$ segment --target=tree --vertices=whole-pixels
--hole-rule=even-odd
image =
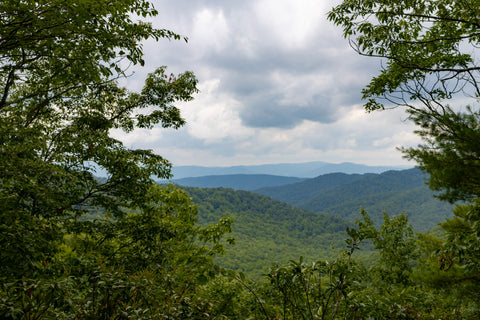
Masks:
[[[6,1],[1,3],[0,90],[0,167],[1,173],[0,188],[2,220],[2,242],[9,243],[9,247],[1,254],[2,268],[11,265],[10,271],[25,274],[27,266],[39,259],[38,253],[49,251],[34,247],[51,245],[57,228],[53,225],[64,219],[83,215],[87,207],[95,207],[117,216],[124,215],[124,207],[141,205],[146,191],[152,183],[152,176],[169,177],[169,163],[161,157],[148,150],[128,150],[121,142],[109,137],[109,131],[115,127],[130,131],[137,127],[151,127],[158,123],[165,127],[180,127],[184,122],[173,102],[190,100],[196,91],[197,80],[190,71],[177,77],[166,74],[164,66],[150,74],[141,93],[133,93],[117,86],[115,79],[125,75],[120,65],[127,61],[134,64],[142,63],[141,40],[152,37],[156,39],[162,38],[179,39],[178,35],[170,31],[155,29],[147,23],[131,21],[131,15],[152,16],[157,12],[147,1],[136,1],[96,2],[84,1],[72,3],[61,1]],[[106,171],[109,179],[99,180],[94,176],[97,169]],[[21,261],[17,261],[12,252],[24,252]]]
[[[158,13],[151,3],[145,0],[91,1],[62,1],[5,0],[0,3],[0,240],[2,247],[0,254],[0,315],[5,318],[46,317],[57,318],[94,317],[127,317],[138,311],[166,292],[159,285],[159,274],[170,280],[169,290],[177,292],[179,299],[169,299],[171,304],[184,303],[194,287],[192,279],[209,275],[205,270],[213,267],[211,256],[221,251],[220,240],[231,224],[228,219],[204,229],[195,227],[196,209],[187,196],[174,189],[157,190],[155,179],[170,177],[170,163],[150,150],[129,149],[109,134],[113,128],[129,132],[137,128],[151,128],[156,125],[177,128],[185,124],[175,103],[190,100],[197,91],[197,80],[191,71],[176,75],[167,73],[166,67],[160,67],[149,75],[141,92],[132,92],[119,86],[116,80],[127,75],[129,65],[144,65],[141,41],[149,38],[179,40],[183,38],[172,31],[155,28],[145,21],[134,21],[134,17],[151,18]],[[133,297],[143,291],[143,304]],[[181,278],[188,285],[178,285]],[[107,301],[117,301],[116,307]],[[97,177],[101,171],[106,177]],[[176,312],[164,311],[171,316]]]
[[[141,212],[134,212],[113,223],[110,219],[87,220],[79,222],[69,221],[71,228],[47,266],[37,271],[37,275],[22,277],[20,282],[13,279],[3,279],[0,295],[0,314],[1,318],[110,319],[179,319],[202,318],[210,306],[208,297],[199,298],[197,293],[202,285],[218,273],[218,269],[211,258],[223,250],[220,241],[223,234],[231,231],[231,222],[226,218],[215,224],[203,228],[196,225],[196,207],[186,193],[172,186],[166,187],[152,186],[145,198],[150,201],[144,205]]]
[[[467,205],[460,205],[454,212],[455,217],[442,225],[447,234],[447,242],[436,249],[444,251],[439,256],[439,268],[457,270],[444,265],[457,264],[464,272],[463,276],[452,275],[461,286],[469,286],[471,292],[480,288],[478,249],[480,240],[478,200],[480,196],[480,62],[477,57],[480,43],[480,2],[476,0],[435,0],[409,1],[345,0],[329,12],[328,18],[342,27],[353,48],[362,55],[382,58],[383,70],[362,90],[366,110],[370,111],[401,106],[406,108],[410,118],[418,127],[417,131],[424,143],[414,148],[402,148],[406,158],[414,160],[429,174],[429,187],[440,192],[439,197],[450,202],[467,201]],[[480,308],[476,303],[477,316]]]
[[[366,239],[370,239],[380,254],[380,258],[378,262],[374,267],[374,271],[379,274],[380,278],[384,281],[391,284],[399,284],[407,285],[410,281],[410,275],[412,271],[412,263],[416,256],[416,241],[412,227],[408,223],[408,218],[404,213],[390,219],[389,214],[383,213],[383,223],[379,231],[376,229],[373,222],[364,210],[361,210],[363,221],[357,221],[359,232]]]
[[[398,106],[406,106],[411,118],[421,128],[417,131],[426,143],[414,149],[403,149],[407,158],[416,160],[424,170],[431,174],[430,185],[434,190],[443,190],[443,197],[450,201],[470,199],[478,197],[480,191],[477,177],[479,173],[478,125],[480,89],[480,65],[476,54],[480,40],[478,32],[480,8],[478,0],[404,1],[344,1],[327,15],[334,23],[342,27],[353,48],[362,55],[382,58],[384,67],[380,74],[372,79],[369,85],[362,90],[363,98],[367,100],[365,108],[370,111]],[[457,106],[449,106],[449,102],[455,105],[466,103],[469,107],[462,109]]]

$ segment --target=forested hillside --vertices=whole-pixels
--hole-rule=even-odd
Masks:
[[[347,183],[363,177],[363,175],[357,174],[332,173],[319,176],[315,178],[305,180],[301,182],[289,185],[266,188],[261,188],[254,190],[255,192],[269,196],[275,199],[283,201],[293,205],[297,205],[306,200],[316,196],[324,191]],[[374,174],[366,174],[370,176]]]
[[[227,247],[225,256],[219,257],[217,260],[222,266],[241,271],[257,277],[268,269],[273,262],[286,263],[293,257],[303,256],[308,259],[315,259],[319,257],[328,258],[335,256],[344,245],[343,241],[346,236],[345,230],[348,225],[343,219],[323,214],[296,208],[287,204],[262,195],[246,191],[237,191],[227,188],[197,188],[183,187],[199,206],[198,220],[200,224],[207,225],[216,222],[224,216],[234,217],[232,236],[236,239],[236,245]]]
[[[382,219],[382,212],[385,211],[391,215],[402,213],[407,214],[416,231],[426,231],[432,228],[452,215],[453,206],[435,198],[433,193],[425,184],[426,177],[418,168],[399,171],[390,171],[380,174],[351,175],[343,174],[330,174],[307,180],[295,184],[261,189],[254,191],[304,209],[318,212],[322,212],[345,218],[348,221],[352,222],[359,217],[359,208],[363,207],[370,215],[375,223],[380,223]]]

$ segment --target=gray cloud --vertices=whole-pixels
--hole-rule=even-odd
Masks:
[[[200,78],[216,77],[221,79],[221,89],[230,94],[244,105],[240,110],[240,116],[246,126],[288,128],[296,125],[306,119],[314,121],[329,123],[333,121],[339,116],[336,111],[341,105],[360,101],[359,91],[367,81],[361,76],[371,63],[365,59],[359,59],[352,50],[347,49],[345,40],[341,38],[339,29],[335,37],[328,31],[334,28],[324,20],[321,27],[312,30],[308,39],[295,45],[286,45],[281,31],[270,28],[267,21],[260,20],[259,14],[254,12],[254,1],[234,2],[190,1],[176,1],[174,5],[170,2],[160,2],[159,7],[168,6],[163,18],[172,20],[176,28],[190,37],[190,45],[176,47],[175,51],[166,55],[176,65],[182,65],[195,70]],[[325,20],[325,12],[310,12],[315,18]],[[285,16],[285,24],[300,18]],[[291,27],[287,24],[283,26],[285,34]],[[288,98],[298,94],[300,101]],[[297,40],[294,35],[286,40]]]
[[[282,103],[282,96],[273,94],[262,96],[257,95],[245,102],[241,111],[240,116],[243,122],[246,126],[263,128],[268,127],[287,128],[291,128],[297,125],[304,120],[316,121],[323,123],[330,123],[336,120],[336,111],[331,108],[331,97],[325,96],[315,95],[307,105],[300,106],[296,105]]]

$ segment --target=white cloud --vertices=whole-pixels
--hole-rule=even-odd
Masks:
[[[325,25],[322,21],[324,21],[327,10],[327,1],[307,0],[278,1],[274,0],[263,0],[255,3],[254,10],[259,26],[264,28],[262,34],[272,38],[287,48],[291,49],[305,46],[309,44],[313,41],[319,41],[315,38]]]
[[[229,25],[224,15],[223,11],[219,8],[204,8],[194,14],[191,36],[191,45],[196,48],[195,52],[199,57],[206,52],[211,51],[221,52],[227,48],[232,37],[230,33]]]
[[[185,104],[181,107],[182,113],[187,122],[187,128],[190,135],[195,138],[204,140],[207,144],[218,143],[230,136],[234,140],[239,140],[251,138],[251,130],[242,126],[241,120],[238,113],[240,102],[227,94],[220,91],[219,88],[220,79],[211,79],[204,82],[199,85],[200,92],[194,101]]]

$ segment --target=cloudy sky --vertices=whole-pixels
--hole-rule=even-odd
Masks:
[[[159,42],[145,42],[146,63],[143,68],[135,70],[135,75],[122,83],[133,90],[139,90],[147,73],[162,65],[167,65],[169,72],[177,73],[192,70],[199,80],[199,92],[193,101],[178,105],[188,124],[179,130],[156,128],[152,130],[137,130],[130,134],[116,133],[129,147],[153,149],[176,165],[222,166],[319,161],[338,163],[351,162],[373,165],[394,165],[407,164],[395,147],[413,145],[419,142],[402,109],[367,114],[362,108],[360,91],[378,71],[381,65],[379,60],[359,56],[348,46],[348,42],[342,37],[341,30],[326,19],[326,14],[336,2],[329,0],[249,0],[239,1],[178,0],[174,1],[153,1],[160,14],[152,21],[156,27],[170,29],[189,38],[189,42],[164,40]]]

